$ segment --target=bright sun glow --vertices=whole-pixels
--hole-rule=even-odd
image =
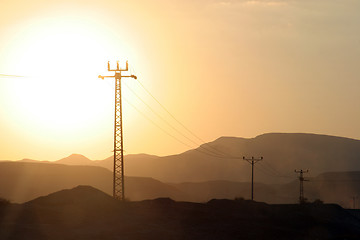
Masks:
[[[107,74],[107,61],[124,56],[129,59],[129,54],[119,38],[110,35],[99,26],[75,19],[70,19],[58,21],[50,18],[48,22],[31,23],[34,24],[20,33],[11,44],[8,53],[7,69],[12,73],[27,77],[14,80],[9,84],[9,94],[13,100],[11,112],[16,119],[26,119],[26,124],[38,132],[44,131],[48,133],[63,134],[75,133],[76,131],[96,125],[107,115],[112,114],[112,98],[113,94],[111,81],[102,81],[96,77],[100,74]],[[121,52],[121,56],[115,55]]]

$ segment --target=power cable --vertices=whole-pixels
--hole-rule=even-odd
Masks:
[[[172,125],[165,119],[159,114],[150,106],[131,88],[125,83],[124,84],[127,88],[129,90],[148,108],[159,118],[164,122],[171,128],[179,134],[191,142],[196,145],[198,145],[197,143],[190,138],[184,134],[182,132]],[[224,157],[224,156],[217,154],[217,153],[206,148],[201,145],[199,147],[206,151],[210,152],[211,154],[216,155],[219,157]],[[194,148],[192,147],[191,147],[189,148]]]
[[[136,106],[131,103],[125,98],[123,96],[124,101],[130,105],[132,107],[140,114],[146,119],[150,122],[155,126],[161,130],[166,134],[182,144],[190,148],[192,148],[193,147],[185,143],[173,135],[168,132],[157,124],[145,114],[139,110]],[[217,158],[225,158],[220,156],[208,153],[209,152],[204,152],[198,149],[192,149],[203,154],[211,156]]]
[[[269,170],[273,172],[272,173],[274,174],[274,176],[285,178],[293,178],[293,177],[288,175],[284,175],[282,174],[273,167],[267,162],[266,161],[262,161],[261,163],[260,161],[260,165],[264,168]],[[266,165],[261,165],[264,164]]]
[[[198,136],[192,131],[188,128],[182,123],[166,108],[151,92],[137,79],[137,81],[144,90],[163,108],[163,110],[166,112],[181,126],[189,133],[194,137],[196,138],[204,144],[206,145],[206,147],[210,148],[224,156],[224,157],[233,158],[239,159],[241,157],[238,157],[232,156],[220,150],[208,145],[205,141]],[[203,148],[205,148],[204,146]]]

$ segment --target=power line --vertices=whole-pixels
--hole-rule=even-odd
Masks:
[[[154,125],[165,133],[169,136],[173,138],[182,144],[188,147],[192,148],[193,147],[185,143],[171,134],[161,127],[151,119],[138,109],[137,107],[124,97],[123,98],[125,102],[126,102],[132,107],[140,114],[146,119]]]
[[[151,92],[138,80],[137,81],[144,90],[160,105],[164,111],[168,113],[170,116],[172,118],[189,133],[194,137],[196,138],[204,144],[208,144],[205,141],[198,136],[192,131],[188,128],[182,123],[166,108]],[[241,157],[235,157],[223,152],[223,151],[220,150],[208,145],[206,145],[207,147],[212,149],[217,152],[218,152],[225,157],[234,158],[238,159]],[[204,146],[203,148],[205,148]]]
[[[132,107],[140,114],[146,119],[166,134],[174,139],[180,143],[190,148],[192,148],[193,147],[185,143],[161,127],[137,108],[137,107],[125,98],[123,96],[124,101],[125,101]],[[193,150],[206,155],[217,158],[224,158],[224,157],[217,155],[212,154],[207,152],[202,151],[198,149],[193,149]]]
[[[268,176],[274,177],[278,177],[278,176],[269,171],[265,168],[264,167],[263,165],[259,164],[258,165],[259,167],[257,169],[264,174]]]
[[[189,129],[176,118],[151,92],[138,80],[138,81],[140,85],[169,115],[188,132],[195,137],[201,141],[204,145],[200,144],[199,144],[187,136],[171,124],[166,120],[159,114],[148,104],[132,89],[125,82],[125,86],[142,102],[158,117],[163,121],[170,127],[175,131],[188,140],[194,144],[199,146],[199,148],[200,148],[211,153],[206,155],[208,155],[219,158],[228,159],[240,159],[240,157],[238,157],[232,156],[220,150],[208,145],[208,144]],[[132,74],[136,71],[131,67],[130,68],[130,74]],[[193,147],[181,141],[182,143],[183,144],[191,148],[193,148]],[[201,151],[197,151],[203,153],[205,153]],[[193,150],[197,150],[199,149],[195,149]],[[143,113],[140,114],[144,115]],[[148,119],[147,115],[146,118]]]
[[[294,179],[294,177],[286,176],[275,173],[268,168],[264,165],[262,164],[266,161],[261,161],[263,162],[259,162],[258,167],[257,169],[259,170],[263,173],[267,175],[272,177],[283,178],[289,178]]]
[[[290,178],[294,179],[293,178],[292,176],[282,174],[273,167],[266,161],[263,161],[259,163],[259,166],[264,167],[266,169],[270,170],[272,172],[273,176],[285,178]],[[261,165],[264,164],[266,165]]]
[[[132,89],[125,83],[124,85],[143,103],[147,108],[149,108],[152,113],[153,113],[164,122],[171,128],[179,134],[191,142],[196,145],[199,145],[196,142],[184,134],[179,130],[171,124],[164,118],[159,114],[148,104]],[[210,152],[212,155],[216,155],[219,157],[226,157],[224,156],[219,154],[204,147],[200,145],[199,147],[206,151]],[[192,148],[191,145],[190,148]]]
[[[154,121],[133,104],[126,98],[123,96],[124,101],[127,103],[135,110],[147,120],[166,134],[180,143],[189,148],[200,153],[213,157],[218,158],[227,159],[229,159],[222,156],[217,155],[201,151],[201,150],[195,148],[194,150],[193,147],[186,143],[182,141],[176,137],[172,134],[167,131]],[[112,85],[111,85],[107,82],[106,82],[108,87],[112,89],[113,89]],[[128,89],[130,90],[129,86],[127,84]],[[125,83],[124,81],[124,85],[126,85]],[[238,159],[237,157],[236,159]]]

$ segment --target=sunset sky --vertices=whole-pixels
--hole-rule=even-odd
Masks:
[[[128,59],[132,74],[136,74],[141,83],[129,78],[123,79],[123,90],[124,146],[125,154],[144,153],[159,155],[177,154],[222,136],[253,137],[267,132],[303,132],[333,135],[360,139],[360,1],[356,0],[175,0],[123,0],[119,1],[69,0],[0,0],[0,74],[24,76],[20,77],[0,76],[0,160],[18,160],[24,158],[43,160],[57,160],[73,153],[83,154],[91,159],[98,160],[111,156],[113,145],[113,110],[114,106],[113,79],[102,80],[96,77],[100,74],[107,74],[107,62],[119,60],[123,65]],[[192,135],[175,120],[142,88],[141,84],[180,122],[199,137]]]

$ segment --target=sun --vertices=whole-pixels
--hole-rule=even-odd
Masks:
[[[46,20],[42,19],[28,24],[11,43],[8,49],[6,66],[9,72],[26,77],[17,79],[8,84],[8,89],[9,96],[12,100],[11,113],[14,119],[21,122],[20,126],[45,136],[51,134],[60,137],[68,138],[72,136],[84,134],[92,128],[92,133],[103,131],[104,121],[108,120],[113,112],[113,92],[110,83],[96,78],[100,74],[107,74],[107,61],[124,56],[131,58],[129,47],[116,35],[105,31],[103,27],[78,18],[59,18],[53,17]]]

